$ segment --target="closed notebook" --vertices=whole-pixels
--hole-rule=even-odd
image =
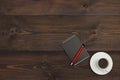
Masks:
[[[82,45],[83,45],[79,38],[75,35],[74,35],[70,37],[64,41],[63,40],[62,46],[64,49],[70,60],[72,61],[74,57]],[[84,48],[86,47],[84,47],[79,55],[75,61],[73,65],[76,65],[82,61],[88,58],[89,56],[89,55],[86,49]]]

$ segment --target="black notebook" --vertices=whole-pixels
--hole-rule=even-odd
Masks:
[[[79,38],[75,35],[74,35],[70,37],[64,41],[63,40],[62,46],[64,49],[70,60],[72,61],[74,57],[82,45],[83,45]],[[86,47],[84,47],[81,52],[79,56],[77,58],[73,65],[76,65],[82,61],[88,58],[89,56],[89,55],[86,49],[84,48]]]

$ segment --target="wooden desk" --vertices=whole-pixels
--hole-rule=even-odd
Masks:
[[[6,0],[0,0],[0,80],[81,80],[79,79],[86,80],[120,80],[120,24],[120,0],[75,0],[47,0],[14,0],[10,1]],[[112,71],[108,74],[104,76],[98,76],[92,72],[89,66],[89,62],[90,58],[89,58],[78,65],[74,67],[68,65],[69,60],[61,46],[62,41],[74,34],[76,34],[86,46],[86,48],[90,54],[91,57],[95,52],[100,51],[105,51],[109,53],[113,59],[114,65]]]

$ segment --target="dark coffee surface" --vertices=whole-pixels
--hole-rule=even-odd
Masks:
[[[107,60],[103,58],[104,59],[100,59],[99,62],[99,66],[102,68],[106,68],[108,65],[108,61]]]

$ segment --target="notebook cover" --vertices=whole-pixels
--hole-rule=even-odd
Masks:
[[[79,49],[82,45],[82,43],[76,35],[74,35],[70,37],[64,41],[63,40],[62,46],[64,49],[70,60],[72,61],[73,58]],[[75,65],[76,65],[82,61],[89,57],[89,55],[86,49],[84,48],[86,47],[84,47],[77,59],[74,64]]]

